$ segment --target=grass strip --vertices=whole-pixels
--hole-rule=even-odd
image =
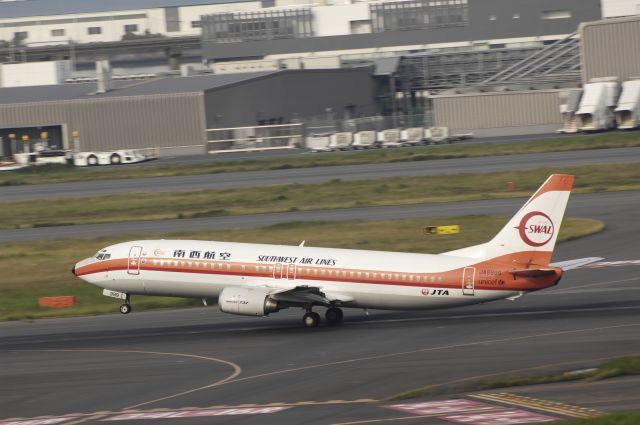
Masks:
[[[500,376],[461,383],[457,385],[445,386],[432,385],[425,387],[407,391],[390,397],[389,400],[401,400],[428,396],[499,389],[521,386],[526,386],[579,380],[594,381],[620,376],[640,373],[640,356],[631,356],[610,360],[594,368],[577,371],[567,371],[526,376]]]
[[[497,199],[529,196],[553,172],[565,172],[577,175],[574,192],[595,192],[640,189],[640,162],[631,164],[589,165],[561,168],[491,173],[391,178],[350,182],[336,180],[321,184],[293,184],[263,187],[162,193],[143,193],[114,196],[5,202],[0,203],[0,229],[40,227],[49,226],[146,220],[156,220],[315,210],[337,208],[346,208],[487,199]],[[507,182],[513,182],[514,188],[508,187]]]
[[[485,143],[437,146],[426,146],[411,148],[376,150],[346,153],[329,153],[248,160],[214,161],[198,163],[139,166],[126,166],[103,168],[81,168],[56,165],[33,167],[4,172],[0,176],[0,186],[32,184],[40,184],[111,179],[127,179],[136,178],[252,171],[344,165],[417,161],[458,158],[521,154],[630,147],[640,146],[640,133],[625,132],[576,137],[567,136],[551,139],[506,143]]]
[[[621,412],[609,414],[593,418],[585,419],[566,420],[553,422],[554,425],[636,425],[640,424],[640,412],[633,411],[631,412]]]
[[[433,253],[446,251],[486,241],[504,225],[508,218],[481,216],[466,216],[462,217],[436,217],[420,219],[376,221],[314,222],[296,222],[280,224],[260,229],[248,229],[172,234],[146,234],[141,236],[148,239],[175,238],[298,245],[305,238],[307,246],[365,249],[395,251]],[[99,249],[114,243],[135,239],[136,235],[117,237],[106,237],[88,240],[84,239],[25,242],[4,245],[0,255],[0,269],[3,273],[0,283],[0,291],[3,295],[0,305],[0,320],[13,320],[42,317],[82,315],[116,312],[118,301],[102,296],[100,289],[71,275],[70,269],[78,260],[91,256]],[[594,220],[569,218],[563,222],[558,240],[565,240],[598,232],[604,227],[601,222]],[[197,301],[184,299],[136,296],[134,302],[136,311],[156,308],[195,305]],[[38,297],[72,295],[77,297],[77,306],[62,310],[51,310],[39,307],[37,303]],[[460,224],[462,233],[450,235],[424,235],[421,230],[424,225]]]

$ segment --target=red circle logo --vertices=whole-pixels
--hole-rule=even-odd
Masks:
[[[421,291],[422,295],[429,295],[429,289],[427,288],[423,288]]]
[[[521,239],[527,244],[534,247],[540,247],[546,244],[552,239],[555,230],[553,222],[548,215],[538,211],[534,211],[525,215],[520,222],[518,228]]]

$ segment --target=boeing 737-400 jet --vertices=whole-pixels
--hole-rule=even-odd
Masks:
[[[286,308],[299,307],[304,309],[303,324],[314,328],[320,324],[320,315],[311,309],[318,306],[326,307],[326,320],[330,325],[342,322],[342,308],[418,310],[468,305],[521,296],[527,293],[556,285],[562,277],[563,271],[596,261],[601,258],[588,258],[550,264],[553,251],[574,179],[572,175],[555,174],[550,176],[546,181],[493,239],[486,243],[437,255],[307,247],[303,243],[297,246],[254,244],[188,240],[143,240],[121,243],[101,249],[95,256],[78,262],[73,268],[73,274],[104,289],[104,295],[125,300],[119,310],[124,314],[131,312],[130,295],[149,295],[202,298],[205,303],[207,299],[218,299],[220,309],[227,313],[252,316],[265,316]]]

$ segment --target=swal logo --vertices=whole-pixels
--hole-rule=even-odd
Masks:
[[[521,239],[527,244],[534,247],[541,247],[551,240],[555,231],[553,222],[548,215],[538,211],[534,211],[525,215],[517,228],[519,232]]]

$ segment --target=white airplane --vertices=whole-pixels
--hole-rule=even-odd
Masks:
[[[438,255],[308,247],[302,243],[298,246],[235,243],[188,240],[143,240],[121,243],[101,249],[95,256],[78,262],[72,270],[73,274],[104,289],[104,295],[125,300],[119,311],[124,314],[131,312],[130,295],[149,295],[202,298],[205,305],[208,299],[218,299],[220,309],[227,313],[254,316],[265,316],[289,307],[300,307],[306,310],[302,320],[306,327],[317,327],[321,317],[311,309],[317,306],[327,307],[325,318],[330,325],[342,322],[342,307],[369,309],[418,310],[469,305],[507,298],[514,299],[527,293],[557,285],[564,271],[597,261],[602,258],[587,258],[549,264],[574,179],[572,175],[553,174],[494,238],[486,243]]]

